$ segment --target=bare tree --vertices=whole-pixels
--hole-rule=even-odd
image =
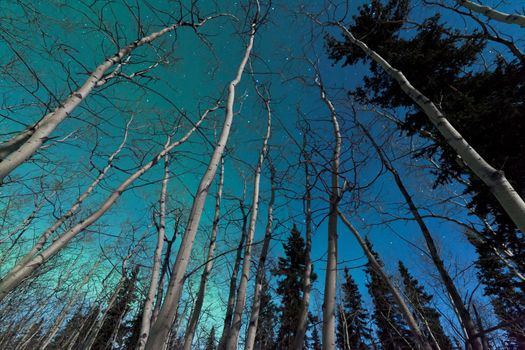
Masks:
[[[459,4],[470,10],[484,15],[492,19],[502,22],[510,24],[516,24],[522,27],[525,27],[525,16],[517,14],[509,14],[498,11],[488,6],[479,4],[468,0],[454,0]]]
[[[164,349],[172,323],[175,319],[184,284],[186,269],[196,233],[200,222],[205,201],[212,181],[224,152],[225,147],[228,140],[233,119],[233,107],[235,99],[235,91],[238,84],[240,83],[243,72],[251,54],[258,22],[259,6],[259,2],[256,0],[256,13],[251,25],[248,44],[241,62],[239,66],[235,78],[229,83],[226,109],[226,113],[222,131],[209,163],[208,168],[202,177],[191,209],[188,221],[177,256],[164,303],[159,313],[158,317],[151,330],[151,336],[146,345],[146,349],[150,350],[157,349]]]

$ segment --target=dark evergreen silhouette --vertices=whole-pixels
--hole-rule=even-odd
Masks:
[[[382,350],[399,350],[416,348],[413,340],[413,336],[403,317],[399,307],[387,284],[378,272],[375,271],[370,264],[367,264],[366,270],[369,279],[367,286],[374,306],[373,319],[376,326],[376,333]],[[378,262],[382,265],[380,258],[373,249],[371,244],[367,238],[366,243]]]
[[[362,302],[362,298],[357,285],[350,274],[348,269],[344,268],[344,281],[341,286],[342,300],[339,306],[337,330],[337,347],[342,350],[364,350],[369,348],[368,344],[371,338],[371,330],[368,326],[368,317],[367,312],[363,307]]]
[[[205,350],[215,350],[216,348],[217,343],[215,326],[212,326],[206,344]]]
[[[138,274],[138,268],[135,268],[132,273],[128,276],[124,282],[123,287],[119,290],[118,295],[112,307],[107,312],[107,314],[101,328],[96,337],[92,347],[93,349],[102,350],[118,348],[123,343],[125,338],[129,333],[129,329],[125,325],[126,317],[132,309],[132,306],[136,299],[135,290]]]
[[[411,275],[405,265],[399,260],[399,270],[402,278],[405,294],[413,309],[413,314],[420,324],[420,328],[433,345],[436,341],[440,350],[448,350],[452,349],[452,344],[447,335],[446,335],[440,322],[440,315],[435,308],[432,307],[431,302],[433,297],[426,292],[423,286],[420,285],[418,280]]]
[[[305,266],[305,242],[294,224],[287,241],[283,244],[284,256],[279,258],[277,266],[272,272],[278,279],[276,292],[281,298],[281,305],[279,306],[280,322],[280,326],[277,335],[279,349],[287,349],[292,345],[294,339],[303,296],[303,281]],[[317,276],[312,272],[311,280],[313,284]]]
[[[261,306],[260,307],[258,323],[254,345],[254,350],[262,350],[267,349],[269,350],[276,349],[276,331],[277,327],[276,322],[278,319],[278,310],[273,298],[268,281],[265,276],[262,282],[262,287],[260,297]]]
[[[437,104],[449,121],[490,164],[503,172],[520,195],[525,198],[525,169],[523,162],[525,155],[525,66],[518,58],[498,56],[485,67],[480,62],[480,56],[487,44],[485,35],[481,32],[466,33],[448,27],[438,15],[420,21],[410,33],[402,30],[412,2],[408,0],[396,0],[382,1],[375,0],[361,8],[349,26],[354,35],[385,58],[392,66],[400,70],[415,87]],[[359,62],[369,63],[370,71],[363,84],[349,93],[359,101],[374,104],[384,108],[397,108],[407,113],[399,128],[408,135],[419,134],[430,139],[430,144],[416,152],[415,157],[431,157],[439,161],[439,169],[435,170],[436,186],[467,177],[465,193],[470,195],[470,207],[473,212],[491,224],[495,230],[486,229],[475,242],[479,257],[477,264],[480,279],[487,287],[484,292],[493,299],[496,313],[504,323],[522,316],[525,309],[524,282],[516,278],[494,253],[494,249],[511,252],[506,257],[509,263],[521,273],[525,273],[525,241],[523,233],[519,232],[485,184],[472,173],[435,129],[423,111],[402,91],[398,84],[360,49],[347,40],[339,40],[332,36],[327,36],[326,41],[330,58],[345,65],[353,65]],[[525,321],[519,321],[505,329],[509,332],[510,341],[519,342],[525,332]]]

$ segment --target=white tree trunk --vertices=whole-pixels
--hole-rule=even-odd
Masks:
[[[307,145],[307,135],[306,131],[303,135],[303,148],[302,152],[304,156],[305,184],[305,232],[306,241],[305,252],[305,269],[303,279],[303,298],[301,304],[301,308],[297,326],[296,334],[294,339],[293,350],[302,350],[304,346],[304,340],[308,324],[308,316],[311,288],[311,276],[312,272],[311,249],[312,221],[311,192],[309,165],[311,161],[306,149]]]
[[[246,299],[248,281],[250,272],[252,248],[259,206],[260,180],[262,170],[262,166],[267,153],[268,143],[271,133],[271,113],[269,101],[266,101],[266,107],[268,111],[267,127],[258,159],[257,165],[255,171],[251,211],[250,219],[244,253],[243,264],[241,272],[241,277],[237,292],[237,296],[232,323],[227,342],[226,343],[226,350],[236,350],[237,346]]]
[[[272,165],[270,165],[271,171],[271,197],[268,205],[267,222],[263,244],[260,255],[256,275],[256,280],[254,288],[252,307],[245,344],[245,350],[253,350],[258,326],[258,321],[261,303],[261,293],[266,271],[266,261],[272,236],[273,222],[273,210],[275,199],[275,170]]]
[[[143,350],[145,346],[148,337],[151,324],[153,309],[153,303],[157,290],[161,265],[161,259],[162,255],[166,224],[166,208],[167,190],[169,179],[169,154],[164,155],[164,175],[162,183],[159,210],[159,224],[156,248],[154,253],[152,270],[148,292],[144,303],[139,340],[137,346],[137,350]]]
[[[130,185],[147,171],[155,165],[169,152],[187,140],[205,119],[209,112],[216,109],[217,107],[205,111],[198,122],[180,139],[176,142],[170,144],[166,144],[163,150],[159,153],[149,162],[130,176],[123,182],[119,186],[102,204],[98,209],[85,219],[77,224],[57,238],[53,243],[33,257],[27,264],[18,267],[7,274],[0,282],[0,300],[2,300],[9,292],[15,288],[28,276],[40,266],[55,255],[66,246],[68,242],[99,219],[104,214],[108,211],[126,189]]]
[[[525,28],[525,16],[517,14],[509,14],[498,11],[488,6],[479,4],[468,0],[454,0],[459,4],[470,10],[484,15],[489,18],[502,22],[509,24],[516,24],[520,26]]]
[[[232,273],[230,280],[229,291],[227,302],[222,334],[218,346],[218,350],[225,350],[228,337],[231,327],[231,322],[235,305],[236,294],[237,278],[242,258],[242,253],[247,233],[247,222],[248,216],[245,212],[243,199],[240,203],[240,208],[242,212],[243,217],[242,218],[243,222],[242,226],[241,237],[238,246],[236,250],[236,255],[233,268]]]
[[[164,348],[172,325],[175,319],[185,280],[185,274],[196,233],[199,225],[207,195],[221,159],[229,136],[233,119],[233,109],[236,87],[240,82],[243,73],[252,51],[255,36],[258,12],[252,24],[249,37],[249,41],[235,77],[229,84],[225,118],[222,131],[215,149],[209,163],[208,167],[201,180],[194,199],[189,218],[176,259],[165,300],[159,313],[158,317],[151,330],[150,337],[146,345],[146,349],[151,350],[160,350]]]
[[[343,222],[351,231],[363,250],[368,259],[369,262],[374,270],[379,273],[385,282],[386,282],[396,301],[415,338],[418,349],[433,350],[430,344],[423,334],[417,322],[411,312],[399,289],[394,285],[389,277],[385,272],[382,266],[378,262],[368,247],[365,241],[347,218],[340,211],[338,213]]]
[[[475,174],[488,186],[490,190],[498,200],[503,208],[521,232],[525,232],[525,203],[503,174],[503,172],[494,168],[483,159],[468,143],[462,136],[450,123],[435,104],[414,87],[410,83],[401,71],[394,68],[384,59],[379,54],[372,50],[363,42],[355,38],[351,32],[340,23],[336,23],[350,41],[362,49],[393,78],[398,82],[402,90],[416,103],[417,103],[444,138],[447,143],[453,148],[471,170]]]
[[[338,258],[337,249],[338,249],[337,242],[338,238],[337,227],[338,216],[339,186],[339,168],[341,149],[341,134],[336,111],[330,99],[326,96],[326,92],[319,76],[317,76],[315,81],[320,90],[320,97],[323,102],[329,108],[335,144],[331,161],[331,184],[329,198],[328,235],[327,262],[325,276],[325,282],[323,311],[322,350],[335,350],[335,328],[337,275],[337,262]]]
[[[69,116],[75,109],[96,87],[104,84],[110,79],[116,75],[114,74],[104,75],[111,67],[118,63],[135,49],[150,43],[167,33],[174,31],[180,27],[188,27],[197,28],[214,17],[207,17],[197,23],[193,23],[181,21],[132,42],[120,49],[117,53],[100,64],[90,75],[85,82],[54,110],[48,114],[44,116],[41,120],[31,127],[1,144],[0,149],[1,160],[0,165],[0,185],[6,176],[36,153],[42,145],[61,122]]]
[[[9,273],[13,273],[26,266],[29,261],[34,258],[37,253],[42,249],[47,242],[50,236],[58,229],[62,226],[64,222],[75,215],[86,198],[88,198],[93,191],[104,178],[109,170],[113,167],[114,160],[121,152],[127,140],[130,124],[133,119],[131,117],[126,126],[123,140],[114,153],[111,154],[107,161],[106,165],[84,192],[79,196],[69,210],[63,215],[50,227],[42,234],[36,243],[17,263]]]
[[[219,178],[219,182],[216,195],[215,209],[213,223],[205,266],[203,271],[201,277],[198,293],[186,331],[183,348],[185,350],[191,350],[192,344],[196,329],[203,305],[208,279],[212,269],[214,260],[213,261],[216,245],[216,241],[220,217],[220,208],[224,179],[224,160],[222,158]]]
[[[396,169],[387,158],[368,130],[359,123],[360,127],[371,142],[385,168],[392,174],[396,183],[424,237],[428,251],[433,262],[450,297],[453,306],[458,316],[460,323],[466,332],[467,340],[467,344],[472,347],[472,350],[482,350],[483,346],[481,338],[477,335],[479,331],[476,327],[467,308],[463,302],[463,298],[459,292],[444,265],[429,229],[420,214],[419,211]]]

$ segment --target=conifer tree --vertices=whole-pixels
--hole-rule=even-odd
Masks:
[[[215,350],[217,341],[216,338],[216,333],[215,326],[212,326],[206,344],[205,350]]]
[[[525,168],[521,165],[525,156],[525,122],[525,66],[522,59],[497,55],[494,61],[482,68],[478,63],[487,43],[487,38],[481,30],[469,33],[451,28],[446,25],[439,14],[419,21],[409,36],[403,30],[412,2],[392,0],[384,1],[375,0],[361,8],[349,26],[350,31],[358,38],[366,37],[366,44],[402,72],[413,85],[432,101],[439,101],[440,108],[444,115],[479,154],[493,166],[502,171],[521,197],[525,197]],[[469,206],[474,213],[494,226],[494,230],[489,229],[479,232],[480,237],[475,243],[479,257],[477,264],[480,280],[486,285],[485,293],[493,299],[496,313],[503,323],[519,318],[525,309],[524,282],[514,276],[501,262],[494,249],[507,252],[505,258],[521,274],[525,274],[525,241],[523,236],[484,183],[468,169],[443,137],[436,130],[425,114],[389,75],[363,52],[347,39],[340,41],[331,36],[327,36],[327,46],[330,57],[336,62],[341,62],[345,65],[353,65],[359,62],[370,63],[370,72],[361,86],[349,93],[359,101],[390,109],[401,108],[407,117],[399,123],[400,128],[409,135],[417,134],[429,138],[430,144],[416,152],[415,156],[436,159],[440,165],[435,170],[435,187],[468,176],[465,192],[470,198]],[[525,322],[518,321],[505,328],[509,335],[509,341],[517,343],[525,332]]]
[[[281,303],[279,310],[281,323],[278,332],[278,349],[287,349],[292,345],[295,336],[296,326],[301,308],[303,288],[302,290],[305,265],[305,243],[295,224],[287,240],[283,245],[284,253],[284,257],[279,257],[277,267],[273,270],[273,274],[279,278],[277,284],[277,293],[281,298]],[[312,272],[311,280],[315,282],[316,276]]]
[[[322,348],[321,341],[318,329],[315,323],[312,325],[311,338],[311,350],[321,350]]]
[[[255,339],[254,348],[256,350],[264,350],[266,349],[271,350],[276,349],[276,323],[278,310],[276,305],[273,300],[268,280],[265,277],[262,282],[261,297],[261,307],[259,312],[258,325]]]
[[[338,314],[337,337],[337,347],[342,350],[363,350],[368,349],[367,341],[371,339],[371,331],[368,327],[368,317],[367,312],[363,307],[362,302],[362,298],[357,285],[350,274],[348,268],[344,268],[344,281],[341,286],[342,300],[340,307],[340,311]]]
[[[425,291],[423,286],[420,285],[418,280],[411,275],[405,265],[399,260],[399,269],[403,282],[405,295],[412,306],[415,318],[420,322],[421,328],[429,339],[431,344],[437,343],[439,345],[439,349],[444,350],[452,349],[452,343],[444,331],[440,322],[440,316],[436,309],[431,306],[432,296]]]
[[[128,276],[124,282],[124,286],[120,290],[116,300],[110,310],[108,310],[106,318],[103,323],[92,346],[93,349],[105,350],[114,348],[114,342],[121,343],[126,334],[123,322],[125,321],[125,317],[129,312],[136,298],[135,291],[138,275],[138,268],[135,268],[129,277]]]
[[[367,263],[366,271],[369,278],[367,285],[374,307],[373,319],[376,326],[378,339],[381,345],[381,350],[399,350],[415,348],[411,331],[405,322],[393,295],[388,287],[387,283],[382,279],[381,275],[377,272]],[[378,261],[382,264],[377,254],[372,248],[370,241],[367,238],[366,243]]]

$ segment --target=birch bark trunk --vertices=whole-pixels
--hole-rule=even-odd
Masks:
[[[268,111],[267,126],[266,133],[263,140],[255,172],[251,211],[250,219],[244,253],[243,264],[241,272],[241,277],[237,291],[237,295],[231,328],[229,334],[226,344],[226,350],[236,350],[237,346],[246,299],[246,294],[250,271],[252,248],[259,206],[260,179],[264,160],[267,154],[268,147],[268,143],[271,133],[271,113],[269,101],[265,101],[266,107]]]
[[[402,72],[394,68],[383,58],[377,53],[371,49],[363,42],[355,38],[351,32],[340,23],[334,24],[340,28],[349,40],[353,43],[358,46],[388,73],[393,78],[397,81],[401,88],[425,113],[446,141],[458,154],[469,168],[475,174],[488,186],[490,190],[500,203],[506,212],[521,232],[525,232],[525,202],[519,195],[506,178],[502,171],[494,168],[476,152],[452,125],[432,101],[431,101],[413,86],[409,82]]]
[[[382,150],[368,130],[359,123],[358,124],[372,144],[382,163],[394,178],[395,182],[407,204],[424,237],[428,251],[452,302],[453,306],[457,313],[460,322],[466,333],[467,339],[467,343],[471,346],[473,350],[485,350],[483,346],[481,338],[477,336],[478,331],[474,322],[459,292],[444,265],[429,229],[420,214],[418,209],[403,182],[398,172],[387,158]]]
[[[261,251],[257,268],[253,297],[253,301],[246,339],[245,342],[245,350],[253,350],[258,326],[258,321],[261,303],[261,294],[262,286],[266,272],[265,267],[267,257],[272,236],[273,222],[273,209],[275,201],[275,170],[272,164],[270,165],[271,177],[270,176],[271,186],[271,197],[268,205],[267,222],[263,244]]]
[[[301,309],[297,327],[296,335],[294,339],[293,348],[295,350],[302,350],[304,346],[304,340],[307,329],[311,287],[311,275],[312,271],[311,252],[312,217],[311,198],[311,191],[309,165],[311,161],[306,149],[307,145],[307,134],[303,132],[303,150],[305,178],[305,222],[306,230],[305,235],[306,239],[305,254],[305,269],[303,279],[303,297],[301,305]]]
[[[140,334],[137,346],[137,350],[143,350],[149,335],[153,310],[153,304],[159,281],[159,276],[161,265],[161,259],[165,235],[166,221],[166,207],[167,191],[169,179],[169,154],[164,155],[164,173],[161,190],[159,210],[159,224],[156,247],[153,259],[153,264],[148,292],[144,303],[141,324]]]
[[[183,348],[185,350],[191,350],[191,348],[197,325],[200,316],[204,301],[208,279],[212,269],[214,260],[213,261],[216,245],[216,241],[220,216],[220,209],[222,194],[224,179],[224,159],[222,159],[219,177],[219,182],[216,195],[215,209],[213,223],[205,266],[201,278],[198,293],[190,319],[186,331]]]
[[[401,310],[401,311],[411,330],[414,335],[418,349],[433,350],[430,344],[423,334],[419,326],[401,293],[391,280],[382,267],[378,262],[368,247],[365,241],[347,218],[341,212],[337,212],[343,222],[353,234],[363,250],[373,268],[379,273],[387,284]]]
[[[335,305],[337,282],[337,248],[338,235],[337,230],[339,191],[339,171],[341,147],[341,134],[336,111],[331,101],[328,97],[319,76],[317,76],[315,82],[320,91],[320,98],[330,111],[330,115],[335,143],[331,163],[331,184],[329,198],[328,237],[327,261],[325,277],[325,282],[323,312],[322,345],[322,350],[335,350],[335,316],[336,309]]]
[[[63,122],[76,108],[96,87],[104,84],[115,75],[110,74],[105,77],[104,74],[112,67],[137,48],[148,44],[167,33],[174,31],[180,27],[191,27],[195,29],[201,26],[206,22],[215,17],[207,17],[197,23],[193,23],[181,21],[148,35],[134,41],[122,48],[114,55],[103,62],[92,72],[85,82],[54,110],[43,117],[39,122],[15,136],[0,145],[0,153],[2,156],[0,164],[0,186],[5,178],[5,177],[35,154],[49,137],[59,124]]]
[[[219,162],[223,155],[226,144],[228,140],[233,119],[233,109],[236,87],[240,82],[243,73],[252,51],[255,36],[259,10],[259,4],[257,0],[257,13],[252,23],[247,47],[234,79],[229,83],[225,118],[222,131],[219,140],[211,158],[208,167],[201,180],[194,200],[188,221],[177,256],[168,288],[165,300],[158,316],[157,320],[151,329],[150,336],[146,345],[146,349],[151,350],[160,350],[165,348],[169,333],[172,324],[175,319],[185,280],[185,274],[193,244],[200,220],[209,188],[217,170]]]
[[[525,16],[517,14],[509,14],[498,11],[488,6],[479,4],[468,0],[454,0],[459,4],[470,10],[481,14],[487,17],[504,23],[511,24],[516,24],[520,26],[525,28]]]
[[[157,154],[154,158],[120,184],[118,188],[100,205],[98,209],[85,219],[74,226],[59,237],[51,244],[32,258],[24,266],[18,266],[7,274],[0,282],[0,300],[2,300],[9,292],[15,288],[36,269],[58,253],[63,248],[76,236],[95,222],[111,208],[121,195],[131,184],[159,162],[165,155],[188,139],[204,120],[210,111],[215,110],[216,107],[205,111],[198,122],[180,139],[176,142],[170,144],[166,144],[163,150]]]

